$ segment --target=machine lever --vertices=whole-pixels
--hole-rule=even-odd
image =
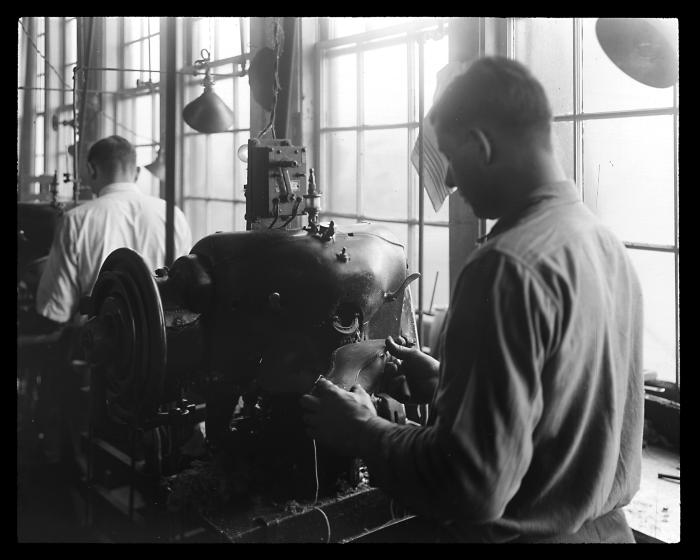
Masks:
[[[419,278],[422,275],[419,273],[413,273],[406,277],[397,290],[393,292],[385,292],[384,297],[385,302],[390,302],[395,300],[400,292],[411,282]]]

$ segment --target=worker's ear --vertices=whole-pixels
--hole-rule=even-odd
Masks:
[[[86,164],[89,176],[93,181],[97,179],[97,173],[96,169],[92,163],[88,162]]]
[[[477,128],[472,128],[469,132],[473,139],[476,142],[480,152],[483,154],[484,161],[487,165],[491,163],[492,150],[491,143],[487,136],[481,129]]]
[[[135,170],[134,182],[135,184],[138,180],[138,179],[140,172],[141,169],[138,165]]]

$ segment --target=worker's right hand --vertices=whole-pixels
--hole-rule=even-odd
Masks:
[[[425,404],[430,402],[437,386],[439,373],[439,362],[434,358],[414,347],[409,347],[406,342],[400,336],[398,343],[391,336],[386,339],[386,349],[393,358],[387,361],[385,369],[385,375],[387,379],[387,392],[402,403]]]

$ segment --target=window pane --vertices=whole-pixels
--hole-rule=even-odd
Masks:
[[[323,220],[325,212],[357,213],[356,195],[358,186],[357,181],[357,156],[356,143],[357,133],[353,131],[322,133],[324,151],[321,175],[317,176],[317,181],[322,179],[318,186],[322,195],[321,202],[322,211],[321,215]]]
[[[124,46],[124,67],[127,69],[141,69],[141,51],[142,43],[138,42]],[[125,72],[123,75],[123,79],[124,87],[129,88],[136,87],[136,80],[141,78],[140,74],[136,72]]]
[[[354,218],[340,217],[330,213],[321,211],[321,218],[320,222],[323,224],[326,224],[333,220],[336,226],[350,225],[354,224],[359,222]]]
[[[515,58],[525,64],[542,83],[547,94],[554,114],[573,114],[573,70],[574,66],[573,45],[573,18],[517,18],[515,22]]]
[[[203,93],[203,88],[201,84],[201,79],[192,82],[186,85],[184,89],[184,98],[183,109],[189,102],[193,101]],[[188,128],[187,130],[193,130]]]
[[[407,131],[403,129],[365,131],[364,137],[363,167],[362,186],[363,214],[369,216],[399,218],[407,219],[408,193],[408,158]]]
[[[73,63],[77,62],[77,21],[74,17],[66,22],[65,33],[65,63]]]
[[[330,56],[326,61],[326,85],[323,89],[327,92],[324,107],[323,126],[356,126],[357,114],[357,57],[355,53],[347,54]]]
[[[35,87],[40,88],[34,91],[36,92],[35,99],[35,111],[38,113],[43,113],[45,110],[45,77],[42,73],[42,75],[37,76],[36,83]]]
[[[674,244],[674,162],[673,120],[671,116],[643,117],[585,121],[583,125],[583,174],[584,200],[589,207],[625,241]]]
[[[393,46],[366,51],[362,54],[364,62],[363,84],[364,124],[383,124],[407,122],[408,116],[407,83],[407,58],[406,45],[401,44]]]
[[[193,245],[204,237],[206,236],[206,202],[199,200],[192,200],[184,199],[183,211],[190,226],[193,241]]]
[[[241,54],[239,17],[219,17],[215,19],[218,20],[216,57],[218,60],[235,56]]]
[[[424,220],[427,222],[442,222],[449,223],[449,196],[444,201],[438,213],[435,213],[433,206],[426,192],[424,199]],[[416,220],[419,216],[415,216]]]
[[[35,162],[35,167],[34,171],[35,175],[40,175],[44,173],[44,159],[43,155],[34,154],[36,155],[34,156]]]
[[[674,254],[640,250],[630,250],[629,253],[641,282],[644,301],[644,370],[656,372],[659,380],[676,381],[676,330],[675,271]]]
[[[642,84],[629,77],[610,60],[601,48],[596,36],[595,29],[596,18],[584,18],[583,23],[582,46],[582,100],[584,112],[592,112],[664,107],[673,106],[673,87],[661,89]]]
[[[233,110],[233,102],[234,98],[233,89],[233,79],[229,78],[221,79],[223,78],[216,78],[215,81],[214,90],[217,94],[224,102],[227,106]],[[229,66],[226,71],[230,70]]]
[[[573,180],[575,179],[575,169],[574,162],[575,158],[574,137],[574,126],[573,122],[560,121],[552,123],[552,134],[553,148],[562,166],[567,177]]]
[[[43,147],[44,145],[44,116],[35,116],[35,136],[34,140],[35,144],[35,155],[43,155],[44,151]]]
[[[218,231],[227,232],[233,231],[234,213],[234,207],[233,203],[212,201],[208,203],[208,233],[214,233]]]
[[[186,135],[183,140],[183,192],[185,196],[207,196],[206,187],[207,168],[206,161],[206,135]]]
[[[250,129],[250,87],[247,77],[243,77],[241,78],[236,78],[236,104],[234,110],[235,124],[235,128],[242,129]]]
[[[155,35],[150,38],[150,57],[149,54],[149,41],[146,41],[144,45],[144,56],[145,64],[141,68],[150,69],[155,72],[160,69],[160,35]],[[153,82],[157,82],[161,81],[159,74],[153,74],[151,78]],[[144,79],[149,79],[148,75],[144,75]],[[166,80],[162,80],[163,84]]]
[[[438,227],[424,226],[423,259],[423,303],[425,311],[431,311],[431,309],[449,306],[449,229],[445,227]],[[430,307],[433,296],[433,288],[435,292],[433,302],[433,308]]]
[[[244,187],[247,181],[247,163],[242,162],[239,158],[237,152],[240,147],[246,145],[246,147],[249,136],[247,132],[235,133],[233,150],[234,149],[233,159],[234,185],[233,197],[237,200],[245,200]]]
[[[234,203],[234,231],[246,231],[246,226],[245,215],[246,207],[245,203]]]
[[[331,38],[336,38],[356,34],[365,31],[365,25],[364,18],[358,17],[330,17],[330,28]]]
[[[424,104],[426,113],[432,105],[437,86],[437,72],[441,69],[448,63],[448,37],[446,34],[442,39],[436,40],[427,40],[424,44]]]
[[[208,138],[208,148],[207,161],[208,169],[209,195],[216,198],[221,198],[232,199],[234,195],[233,182],[233,167],[238,159],[233,144],[233,133],[228,132],[215,135]]]
[[[331,38],[339,38],[364,32],[422,20],[428,21],[436,18],[397,17],[330,17],[330,28]]]
[[[143,167],[153,162],[157,155],[156,150],[151,146],[141,146],[139,147],[135,147],[137,158],[137,164],[141,169],[137,182],[142,192],[148,195],[159,196],[159,192],[160,184],[156,177]]]
[[[153,110],[153,96],[149,95],[140,95],[135,98],[134,104],[135,114],[130,127],[135,133],[139,135],[138,142],[143,143],[144,141],[153,140],[153,128],[157,123],[154,119],[159,112]]]

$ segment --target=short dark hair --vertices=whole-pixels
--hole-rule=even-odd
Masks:
[[[479,122],[491,123],[514,132],[549,131],[552,115],[549,101],[542,85],[522,63],[503,57],[484,57],[474,62],[467,71],[457,77],[450,83],[431,110],[431,122],[447,130],[453,130]]]
[[[113,135],[96,141],[90,148],[87,157],[87,161],[107,173],[114,173],[120,170],[127,171],[136,168],[136,151],[129,141],[122,137],[117,135]]]

